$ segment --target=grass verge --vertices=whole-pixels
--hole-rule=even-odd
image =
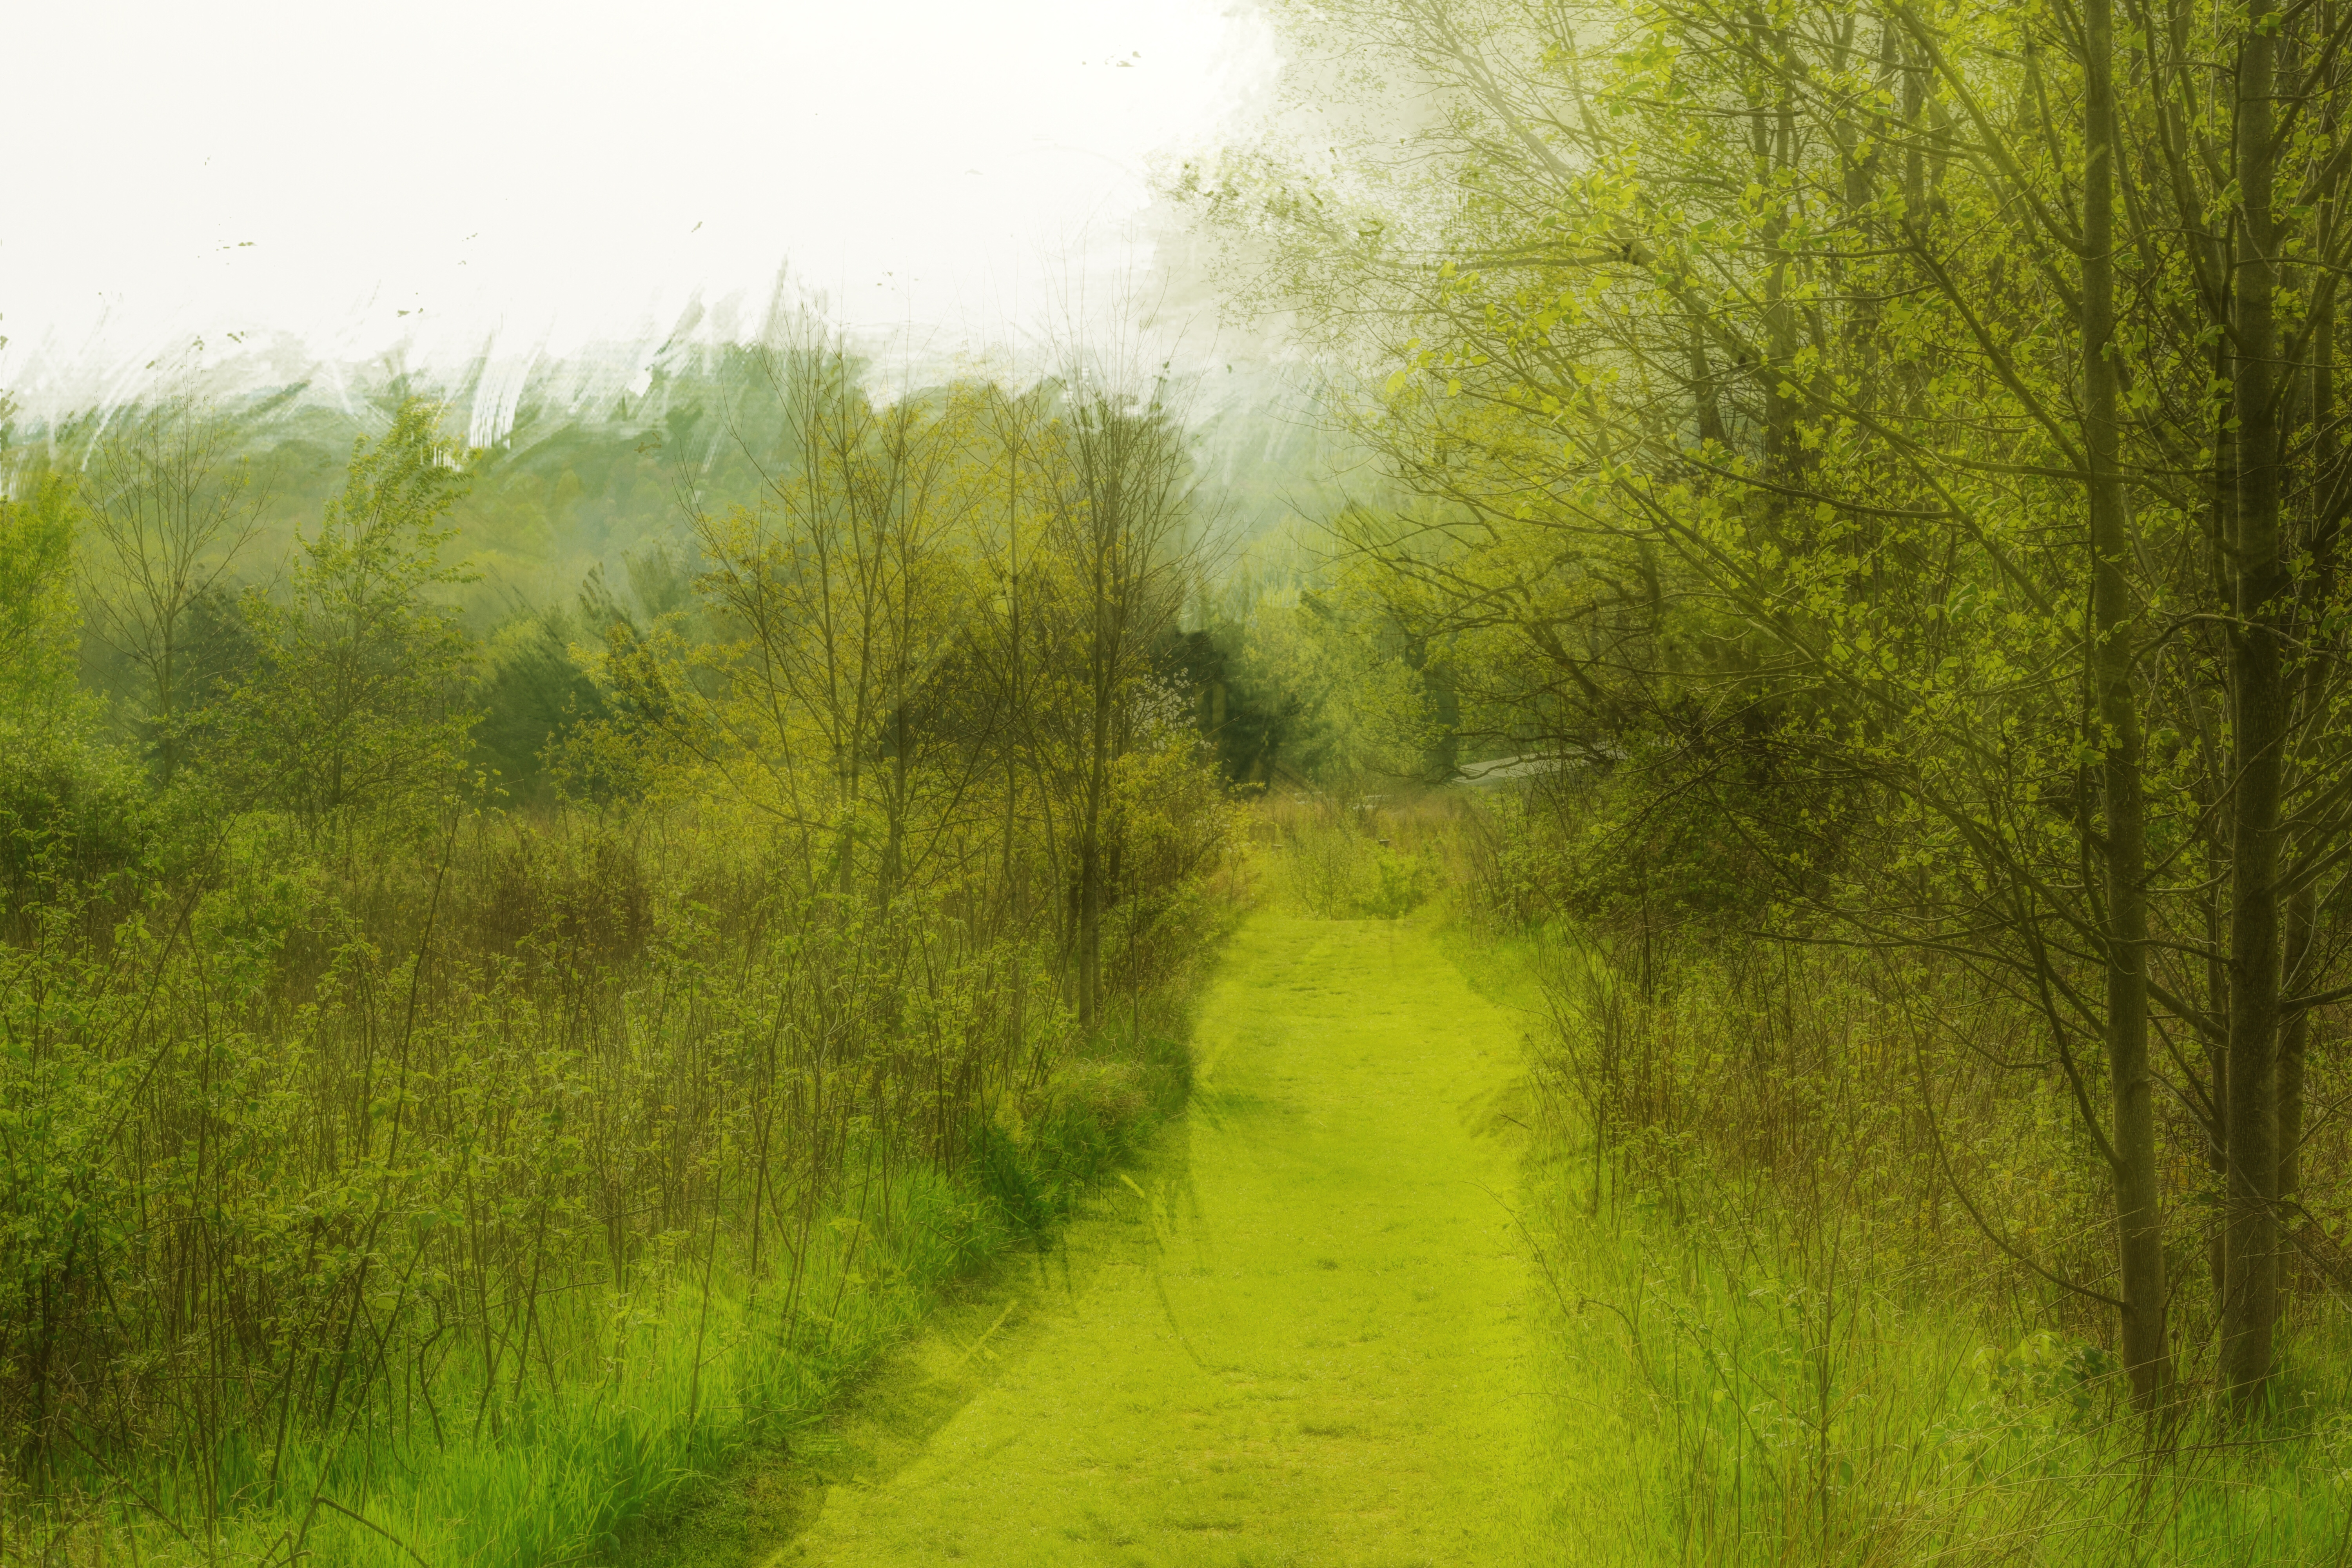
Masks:
[[[2291,1341],[2278,1400],[2257,1425],[2234,1425],[2200,1405],[2153,1426],[2132,1415],[2110,1358],[2039,1329],[2011,1336],[1968,1304],[1906,1299],[1897,1284],[1834,1263],[1836,1238],[1793,1236],[1757,1210],[1740,1226],[1683,1214],[1604,1178],[1595,1203],[1588,1159],[1557,1149],[1544,1252],[1562,1338],[1578,1343],[1588,1369],[1601,1365],[1639,1452],[1633,1468],[1645,1479],[1614,1529],[1592,1533],[1620,1546],[1565,1561],[1745,1564],[2053,1563],[2168,1568],[2344,1563],[2352,1539],[2352,1348],[2321,1327]]]
[[[1555,1304],[1555,1342],[1623,1425],[1638,1483],[1612,1500],[1612,1520],[1581,1533],[1560,1562],[1747,1565],[2080,1564],[2089,1568],[2338,1568],[2352,1562],[2352,1339],[2345,1315],[2322,1302],[2289,1323],[2270,1407],[2248,1421],[2232,1417],[2210,1389],[2189,1388],[2162,1418],[2136,1415],[2113,1352],[2066,1329],[2065,1303],[2030,1279],[1968,1274],[1877,1233],[1824,1148],[1801,1170],[1744,1171],[1727,1161],[1662,1156],[1658,1141],[1692,1138],[1668,1121],[1617,1130],[1605,1148],[1595,1139],[1570,1060],[1538,1051],[1536,1100],[1543,1106],[1527,1217]],[[1462,921],[1442,938],[1480,991],[1527,1010],[1538,1037],[1558,1015],[1557,942],[1528,934],[1496,938]]]
[[[635,1290],[552,1300],[542,1308],[528,1381],[495,1353],[405,1390],[417,1415],[394,1441],[357,1426],[343,1442],[290,1442],[280,1454],[267,1433],[233,1433],[200,1465],[166,1457],[85,1496],[79,1510],[0,1510],[0,1563],[324,1563],[374,1568],[578,1563],[625,1554],[633,1560],[751,1454],[777,1452],[820,1421],[850,1384],[959,1285],[1021,1247],[1043,1246],[1081,1193],[1131,1156],[1190,1091],[1190,1051],[1175,1038],[1148,1034],[1140,1044],[1108,1041],[1065,1065],[1025,1120],[1003,1116],[973,1132],[971,1157],[951,1174],[912,1163],[825,1217],[787,1275],[767,1269],[764,1291],[735,1244],[682,1245]],[[178,1531],[166,1521],[204,1511],[189,1492],[204,1487],[244,1500],[206,1540]]]

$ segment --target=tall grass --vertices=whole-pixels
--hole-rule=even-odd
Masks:
[[[1537,1068],[1548,1125],[1543,1222],[1534,1227],[1560,1309],[1621,1350],[1622,1389],[1651,1444],[1642,1521],[1655,1560],[1710,1563],[2336,1563],[2352,1515],[2352,1316],[2331,1286],[2325,1222],[2316,1222],[2275,1399],[2251,1428],[2211,1398],[2212,1313],[2193,1232],[2180,1247],[2185,1404],[2153,1422],[2133,1414],[2103,1311],[2037,1270],[2098,1281],[2105,1260],[2099,1184],[2052,1092],[2005,1065],[1999,1012],[1949,972],[1790,943],[1617,946],[1591,927],[1555,926],[1527,940],[1543,1011]],[[2178,1170],[2175,1202],[2192,1205],[2199,1171]]]
[[[1409,788],[1370,797],[1294,791],[1264,799],[1254,817],[1254,831],[1270,863],[1267,895],[1276,905],[1320,919],[1399,919],[1416,911],[1460,879],[1460,830],[1466,819],[1466,804],[1450,792]]]
[[[241,817],[204,873],[24,910],[0,994],[0,1561],[550,1564],[589,1559],[750,1442],[803,1422],[957,1273],[1040,1230],[1185,1084],[1175,1016],[1189,972],[1223,918],[1223,816],[1207,796],[1129,845],[1129,879],[1107,960],[1129,1003],[1113,1031],[1082,1039],[1063,1001],[1053,911],[1021,911],[988,868],[887,904],[803,889],[740,823],[710,808],[454,818],[426,852],[312,856],[278,820]]]
[[[2200,1405],[2154,1426],[2131,1415],[2110,1356],[2036,1322],[2035,1311],[1918,1295],[1850,1263],[1804,1271],[1790,1261],[1803,1247],[1791,1237],[1694,1226],[1626,1190],[1607,1194],[1596,1209],[1581,1179],[1559,1181],[1539,1232],[1549,1275],[1574,1334],[1606,1338],[1618,1353],[1611,1373],[1642,1436],[1643,1491],[1625,1500],[1639,1542],[1624,1562],[1707,1563],[2332,1564],[2342,1560],[2352,1504],[2352,1423],[2344,1416],[2352,1355],[2339,1320],[2309,1326],[2291,1350],[2286,1395],[2255,1433]]]
[[[1577,809],[1593,818],[1581,844],[1546,802],[1491,801],[1463,841],[1480,940],[1513,947],[1533,1026],[1533,1080],[1543,1124],[1529,1225],[1570,1343],[1606,1339],[1608,1372],[1643,1447],[1630,1563],[1769,1563],[2337,1564],[2352,1558],[2352,1270],[2341,1247],[2352,1152],[2342,1121],[2316,1116],[2306,1142],[2282,1370],[2269,1407],[2250,1424],[2215,1391],[2217,1321],[2209,1243],[2218,1210],[2209,1163],[2179,1156],[2165,1170],[2179,1403],[2155,1419],[2133,1413],[2101,1290],[2113,1270],[2108,1184],[2062,1068],[2038,1048],[2037,1021],[1956,961],[1826,944],[1749,899],[1723,920],[1677,892],[1678,864],[1581,866],[1593,846],[1643,839],[1607,831],[1608,794],[1595,790]],[[2313,1104],[2341,1104],[2352,1064],[2313,1053]],[[2194,1151],[2202,1140],[2177,1105],[2165,1146]]]

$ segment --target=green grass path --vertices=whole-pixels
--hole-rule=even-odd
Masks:
[[[1260,913],[1234,939],[1199,1017],[1197,1097],[1150,1159],[1073,1223],[1054,1253],[942,1314],[801,1465],[830,1482],[792,1508],[800,1533],[769,1560],[775,1564],[1508,1564],[1531,1560],[1538,1434],[1549,1426],[1537,1396],[1535,1281],[1511,1212],[1517,1150],[1499,1112],[1521,1070],[1518,1023],[1470,989],[1425,930],[1402,923],[1311,921]]]

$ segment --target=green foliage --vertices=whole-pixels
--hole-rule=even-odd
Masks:
[[[1578,1343],[1599,1332],[1622,1350],[1625,1396],[1643,1415],[1644,1473],[1668,1478],[1641,1501],[1656,1539],[1722,1562],[1990,1560],[2030,1549],[2053,1561],[2185,1564],[2325,1561],[2338,1541],[2343,1483],[2326,1436],[2352,1384],[2343,1319],[2317,1300],[2297,1315],[2285,1390],[2256,1427],[2237,1426],[2206,1384],[2154,1436],[2134,1412],[2105,1311],[2048,1277],[2097,1278],[2109,1243],[2105,1195],[2095,1185],[2047,1180],[2096,1157],[2079,1123],[2052,1104],[2066,1089],[2061,1063],[2031,1063],[2035,1029],[1979,971],[1951,956],[1881,954],[1737,931],[1686,913],[1645,923],[1639,903],[1509,931],[1535,994],[1537,1081],[1543,1092],[1548,1268]],[[1558,825],[1523,802],[1493,804],[1481,885],[1508,892],[1507,868],[1544,879],[1540,855],[1507,852],[1549,840],[1562,877],[1580,863]],[[2333,1127],[2308,1145],[2315,1241],[2341,1224],[2344,1131]],[[2174,1308],[2186,1336],[2211,1335],[2218,1310],[2201,1271],[2183,1270]],[[2176,1165],[2167,1181],[2185,1187],[2198,1173]],[[2039,1266],[2021,1279],[2020,1249]]]
[[[1424,861],[1392,851],[1384,845],[1376,847],[1373,855],[1373,885],[1360,900],[1363,912],[1375,919],[1393,920],[1402,918],[1421,906],[1434,892],[1437,879]]]
[[[1629,1182],[1607,1188],[1596,1213],[1580,1181],[1550,1209],[1544,1247],[1565,1332],[1609,1347],[1586,1362],[1607,1369],[1609,1400],[1630,1414],[1639,1486],[1612,1497],[1613,1517],[1639,1524],[1649,1546],[1613,1561],[1697,1560],[1731,1564],[2045,1562],[2105,1567],[2330,1563],[2341,1545],[2347,1499],[2338,1407],[2347,1393],[2347,1346],[2326,1337],[2307,1338],[2289,1352],[2297,1390],[2254,1442],[2207,1410],[2153,1437],[2134,1415],[2113,1353],[2095,1342],[1980,1317],[1849,1259],[1772,1224],[1727,1189],[1722,1205],[1677,1221],[1658,1195]]]
[[[448,607],[435,601],[435,593],[468,579],[464,568],[443,563],[439,552],[455,536],[445,517],[463,488],[463,458],[438,432],[439,407],[415,399],[402,404],[383,437],[356,448],[344,490],[301,543],[286,598],[247,595],[256,668],[228,696],[212,723],[210,752],[234,790],[289,810],[311,835],[361,813],[413,821],[453,788],[475,716],[461,705],[473,647]]]
[[[1706,939],[1758,932],[1964,969],[2018,1087],[1962,1114],[2074,1124],[2030,1146],[2041,1185],[2065,1189],[2107,1254],[2073,1253],[2058,1274],[2102,1301],[2144,1408],[2209,1352],[2249,1413],[2258,1406],[2284,1302],[2325,1300],[2286,1259],[2323,1243],[2294,1209],[2346,1171],[2305,1160],[2325,1044],[2342,1036],[2351,804],[2344,539],[2342,229],[2331,226],[2348,168],[2296,103],[2341,100],[2352,26],[2336,13],[2159,7],[2132,14],[1798,4],[1767,12],[1670,3],[1542,7],[1339,0],[1276,12],[1299,50],[1328,63],[1318,133],[1188,169],[1176,193],[1248,258],[1257,295],[1359,376],[1340,409],[1392,489],[1330,520],[1390,622],[1425,637],[1424,686],[1456,705],[1440,725],[1488,752],[1610,769],[1608,779],[1545,781],[1540,844],[1491,846],[1493,901],[1526,921],[1569,915],[1652,997]],[[1815,1091],[1866,1105],[1896,1093],[1936,1109],[1976,1078],[1939,1055],[1899,1078],[1843,1063]],[[2200,1290],[2220,1293],[2218,1339],[2171,1328]],[[1300,860],[1298,883],[1327,907],[1346,876]],[[1429,111],[1400,124],[1392,81],[1418,82]],[[2229,89],[2199,86],[2197,59],[2229,60]],[[2010,1264],[2038,1279],[2047,1248],[2021,1246]],[[2015,1217],[1958,1175],[2000,1226]]]
[[[1538,927],[1565,918],[1590,931],[1675,932],[1698,940],[1770,929],[1788,913],[1855,872],[1848,857],[1862,804],[1854,792],[1816,773],[1768,734],[1729,730],[1665,742],[1637,735],[1613,758],[1580,761],[1488,791],[1475,876],[1482,906],[1515,921]]]
[[[74,517],[70,487],[44,465],[20,458],[0,439],[0,909],[15,916],[45,895],[78,896],[87,884],[137,863],[146,850],[150,802],[134,769],[98,742],[89,701],[76,689],[74,679],[81,618],[74,592]],[[5,437],[8,406],[0,399],[0,437]]]
[[[13,469],[5,443],[0,443],[0,722],[26,725],[41,722],[71,702],[79,618],[73,590],[73,526],[69,489],[61,479],[35,467],[28,471]],[[5,418],[6,405],[0,402],[0,421]],[[12,483],[26,493],[10,494]]]
[[[133,759],[98,742],[89,723],[68,712],[37,728],[0,725],[0,908],[13,913],[48,897],[76,898],[112,874],[142,868],[155,845],[158,809]]]
[[[1445,858],[1454,823],[1447,801],[1425,796],[1365,799],[1346,806],[1324,797],[1291,795],[1269,800],[1260,818],[1272,831],[1277,887],[1284,900],[1316,918],[1398,920],[1413,913],[1436,896],[1451,875]]]
[[[404,380],[367,399],[368,435],[297,389],[205,417],[183,399],[110,410],[45,432],[87,480],[72,493],[11,452],[0,542],[0,1558],[34,1531],[51,1555],[125,1554],[147,1562],[575,1563],[667,1509],[733,1453],[807,1422],[960,1273],[1050,1229],[1188,1089],[1181,1003],[1234,902],[1235,811],[1187,719],[1192,693],[1158,681],[1147,658],[1187,581],[1188,442],[1161,409],[1106,388],[1013,395],[974,384],[882,405],[839,344],[720,353],[660,372],[642,401],[536,394],[487,452],[459,451]],[[697,555],[675,549],[681,511],[700,525]],[[75,561],[77,520],[106,548]]]
[[[480,673],[474,698],[482,716],[471,734],[476,756],[519,799],[534,799],[546,795],[546,763],[573,735],[608,723],[614,716],[604,692],[573,653],[593,603],[577,615],[558,607],[520,613],[489,638],[480,651]],[[625,619],[606,621],[605,629],[626,626]]]
[[[184,394],[118,412],[89,440],[74,496],[83,540],[82,591],[94,654],[110,658],[115,713],[121,726],[147,751],[167,787],[178,777],[190,716],[218,679],[204,646],[240,553],[258,529],[268,492],[241,446],[243,432],[235,417]]]
[[[395,849],[348,879],[341,857],[314,858],[296,822],[262,813],[240,819],[203,880],[107,933],[53,901],[33,918],[0,990],[0,1426],[16,1488],[38,1481],[55,1513],[174,1563],[169,1531],[100,1505],[126,1465],[153,1510],[233,1562],[290,1538],[331,1561],[564,1561],[662,1511],[743,1446],[806,1421],[952,1279],[1015,1240],[1034,1240],[1182,1094],[1185,948],[1214,937],[1213,911],[1177,900],[1138,939],[1144,1041],[1076,1039],[1048,956],[922,900],[882,912],[784,888],[734,821],[639,816],[626,832],[482,816],[425,857]],[[190,1238],[233,1271],[188,1273]]]
[[[1040,1246],[1106,1173],[1136,1159],[1164,1118],[1183,1109],[1192,1083],[1192,1049],[1173,1035],[1150,1034],[1140,1039],[1124,1039],[1064,1063],[1048,1095],[1009,1121],[983,1121],[971,1132],[967,1167],[978,1192],[994,1206],[1012,1233]],[[1152,996],[1154,1022],[1173,1022],[1168,1005],[1189,998],[1162,987]]]
[[[1260,538],[1230,572],[1200,631],[1188,633],[1171,661],[1202,695],[1202,731],[1213,741],[1229,778],[1266,787],[1300,781],[1349,793],[1450,776],[1454,737],[1448,727],[1444,672],[1410,614],[1380,595],[1374,576],[1319,561],[1293,531]]]
[[[1352,618],[1341,605],[1309,590],[1292,595],[1268,595],[1250,607],[1246,632],[1239,637],[1234,684],[1249,709],[1279,716],[1279,730],[1265,741],[1266,768],[1278,765],[1295,776],[1340,789],[1419,779],[1427,768],[1431,742],[1428,705],[1421,675],[1382,642],[1370,617]]]
[[[2097,1267],[2105,1239],[2099,1194],[2041,1178],[2087,1153],[2077,1129],[2003,1067],[2032,1037],[1957,963],[1887,963],[1850,950],[1704,931],[1600,933],[1563,921],[1532,931],[1475,909],[1448,936],[1486,990],[1534,1023],[1523,1221],[1548,1294],[1559,1374],[1577,1390],[1554,1480],[1568,1496],[1585,1480],[1593,1411],[1622,1419],[1622,1466],[1570,1515],[1591,1532],[1566,1562],[1885,1564],[1935,1562],[2185,1565],[2328,1563],[2342,1541],[2341,1406],[2352,1385],[2343,1319],[2325,1310],[2299,1318],[2284,1393],[2259,1424],[2236,1425],[2224,1400],[2201,1396],[2153,1425],[2137,1415],[2099,1306],[2038,1277],[2022,1282],[2003,1241],[2055,1270]],[[1897,1087],[1921,1074],[1947,1089],[1932,1116]],[[2189,1316],[2189,1333],[2210,1332],[2210,1305]]]

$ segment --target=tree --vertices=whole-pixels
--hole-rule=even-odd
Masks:
[[[328,505],[319,529],[299,540],[289,590],[281,598],[250,591],[245,599],[258,667],[228,693],[213,725],[212,763],[251,798],[289,811],[314,842],[330,830],[343,834],[369,816],[395,827],[428,809],[455,781],[474,718],[464,702],[472,642],[435,593],[469,579],[464,568],[440,560],[453,531],[443,520],[464,486],[466,453],[439,434],[440,407],[413,398],[400,404],[383,437],[357,444],[341,495]]]
[[[2226,1187],[2227,1240],[2218,1269],[2226,1381],[2251,1402],[2269,1370],[2293,1022],[2335,994],[2319,971],[2335,949],[2298,923],[2329,917],[2342,887],[2346,778],[2334,544],[2343,490],[2333,382],[2333,289],[2345,257],[2336,122],[2345,19],[2329,10],[2206,16],[2184,5],[2132,9],[2125,68],[2102,0],[1984,15],[1936,5],[1748,7],[1693,0],[1591,8],[1403,0],[1292,14],[1342,82],[1393,72],[1421,89],[1428,110],[1401,142],[1380,122],[1339,159],[1268,154],[1190,174],[1184,194],[1266,258],[1260,286],[1342,351],[1391,371],[1359,426],[1430,511],[1357,530],[1356,544],[1441,608],[1447,634],[1488,645],[1491,689],[1561,749],[1644,732],[1686,747],[1741,732],[1871,802],[1829,832],[1816,815],[1738,826],[1780,843],[1784,894],[1852,942],[1942,953],[2033,1016],[2114,1196],[2114,1281],[2062,1280],[2113,1309],[2139,1399],[2160,1404],[2169,1377],[2158,1092],[2191,1109]],[[2208,62],[2234,60],[2233,87],[2216,106]]]
[[[767,393],[781,432],[780,450],[760,451],[736,429],[767,475],[763,502],[695,520],[708,569],[698,585],[722,626],[719,639],[696,656],[715,682],[708,696],[681,687],[681,737],[703,763],[728,774],[737,794],[789,826],[813,884],[825,879],[846,897],[863,881],[886,906],[927,859],[930,843],[913,841],[913,825],[962,797],[973,764],[941,688],[962,633],[963,527],[971,500],[961,459],[970,412],[961,392],[877,406],[857,381],[861,367],[839,342],[818,336],[762,354]]]
[[[238,433],[229,417],[183,395],[124,412],[94,439],[77,488],[86,528],[88,621],[94,634],[139,671],[144,681],[143,717],[162,781],[170,785],[180,764],[184,726],[195,680],[190,656],[190,623],[201,600],[222,588],[238,556],[257,531],[267,498],[247,460],[236,454]]]
[[[0,395],[0,710],[14,724],[27,726],[45,722],[72,694],[78,617],[73,598],[73,518],[67,481],[10,449],[11,400]]]
[[[1054,707],[1066,729],[1058,751],[1075,842],[1074,952],[1081,1028],[1092,1030],[1103,1020],[1101,921],[1117,876],[1108,862],[1114,764],[1129,747],[1129,711],[1162,634],[1174,621],[1187,589],[1187,529],[1193,521],[1194,480],[1183,431],[1157,393],[1147,398],[1082,375],[1067,388],[1072,404],[1046,432],[1051,490],[1044,631],[1062,662],[1063,697]]]

